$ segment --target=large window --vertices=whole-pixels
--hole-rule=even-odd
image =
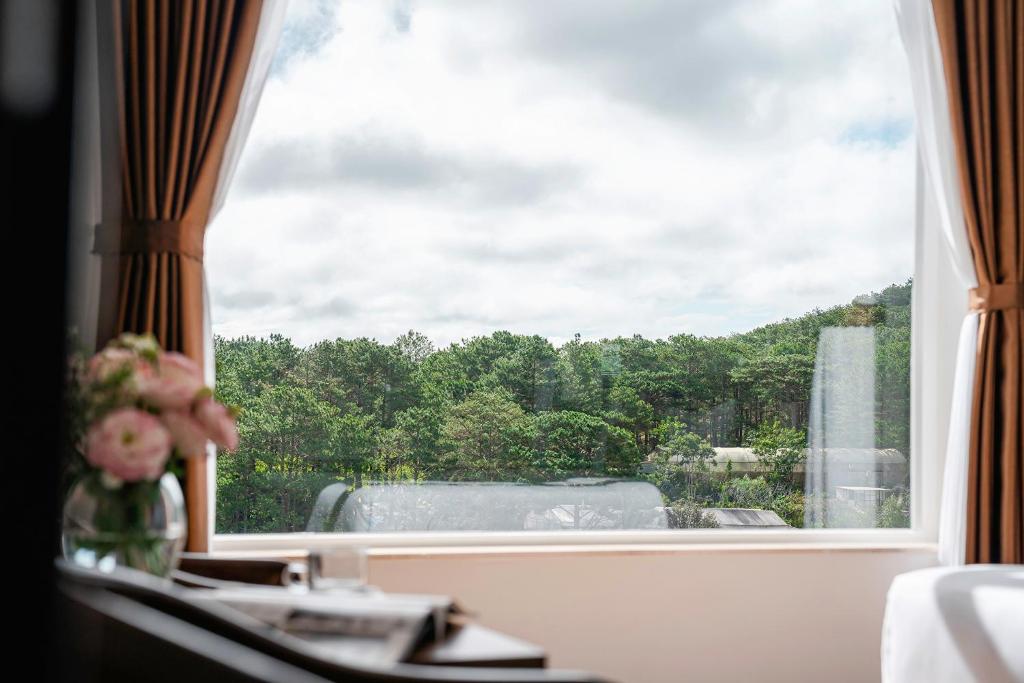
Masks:
[[[216,533],[578,530],[582,529],[905,527],[910,525],[910,312],[913,262],[914,142],[908,77],[889,1],[591,2],[295,1],[232,194],[207,239],[219,395],[240,407],[241,448],[217,460]]]

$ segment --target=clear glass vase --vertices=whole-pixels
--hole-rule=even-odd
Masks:
[[[187,525],[183,494],[175,476],[167,472],[158,481],[126,483],[116,489],[106,486],[98,474],[93,473],[83,478],[72,488],[64,506],[62,541],[64,557],[78,565],[109,571],[118,566],[125,566],[144,571],[165,578],[177,565],[184,546]]]

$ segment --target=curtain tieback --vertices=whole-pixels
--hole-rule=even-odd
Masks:
[[[1024,283],[1016,282],[998,284],[984,285],[969,290],[969,303],[972,310],[985,312],[989,311],[1011,309],[1024,309]]]
[[[203,243],[204,231],[183,220],[126,220],[120,223],[102,223],[96,226],[93,252],[101,254],[127,254],[174,253],[199,261],[203,261]]]

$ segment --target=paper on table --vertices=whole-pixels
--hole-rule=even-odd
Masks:
[[[344,591],[340,590],[315,591],[261,587],[215,589],[202,592],[203,597],[229,606],[314,645],[322,656],[340,663],[360,663],[378,665],[392,664],[408,658],[427,633],[433,632],[435,638],[443,638],[448,615],[453,606],[449,598],[426,595],[394,594],[363,590]]]

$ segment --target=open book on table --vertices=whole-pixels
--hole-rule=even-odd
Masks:
[[[452,600],[441,596],[385,593],[371,589],[337,590],[316,590],[255,586],[233,587],[196,591],[195,597],[205,600],[212,600],[231,607],[300,639],[313,646],[320,656],[339,663],[384,666],[407,660],[419,645],[429,640],[439,640],[444,637],[449,614],[455,610]]]

